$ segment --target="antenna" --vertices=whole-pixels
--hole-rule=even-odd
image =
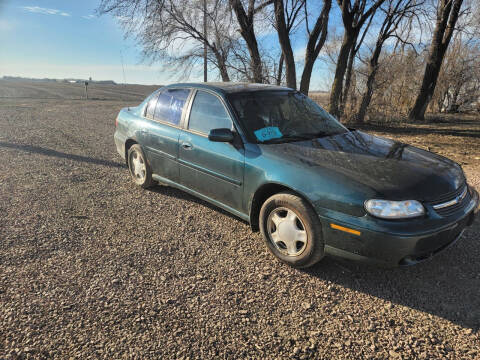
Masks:
[[[123,76],[124,82],[124,86],[126,86],[126,81],[125,70],[123,58],[122,50],[120,50],[120,54],[122,66]]]

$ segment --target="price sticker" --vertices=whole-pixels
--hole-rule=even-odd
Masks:
[[[265,127],[254,132],[255,135],[259,141],[264,141],[277,138],[281,138],[283,135],[279,129],[278,127]]]

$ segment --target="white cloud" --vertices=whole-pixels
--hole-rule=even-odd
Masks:
[[[82,16],[82,18],[89,20],[95,18],[95,15],[91,14],[90,15]]]
[[[24,7],[20,7],[25,11],[33,13],[38,13],[48,15],[57,15],[67,17],[72,16],[68,13],[57,9],[45,8],[37,6],[22,6]]]

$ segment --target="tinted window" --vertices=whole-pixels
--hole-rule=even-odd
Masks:
[[[191,90],[185,89],[169,89],[164,91],[159,95],[155,110],[154,119],[164,121],[171,123],[175,125],[179,125],[181,119],[182,111],[190,91]]]
[[[188,128],[205,134],[209,133],[211,129],[226,128],[232,129],[232,123],[229,116],[220,100],[215,96],[203,91],[197,91],[190,113],[189,124]]]
[[[158,92],[157,92],[153,94],[147,105],[145,116],[150,119],[153,119],[155,108],[157,101],[158,96]]]

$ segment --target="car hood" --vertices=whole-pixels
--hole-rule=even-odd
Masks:
[[[260,145],[264,153],[313,167],[319,167],[319,169],[329,169],[340,176],[345,176],[376,191],[378,195],[390,200],[413,199],[424,201],[432,201],[442,195],[458,189],[465,181],[463,172],[458,164],[446,158],[403,143],[357,131],[351,131],[338,135],[305,141],[276,144]]]

